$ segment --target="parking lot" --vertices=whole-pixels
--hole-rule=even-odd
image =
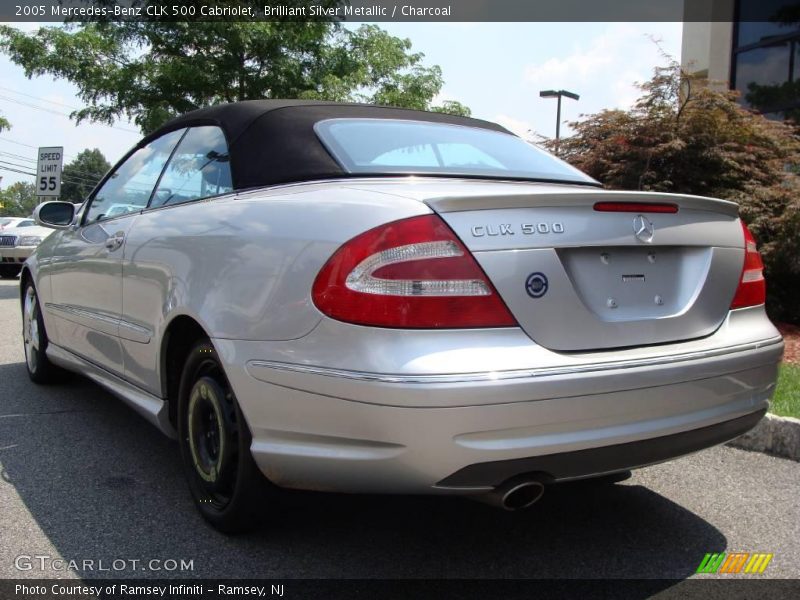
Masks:
[[[203,577],[435,578],[444,577],[689,578],[707,552],[734,551],[775,553],[763,577],[800,577],[800,463],[723,447],[635,473],[629,481],[592,492],[576,484],[549,491],[529,512],[509,513],[468,500],[447,498],[350,496],[307,493],[287,493],[278,506],[265,508],[272,516],[260,532],[228,538],[207,527],[194,510],[179,467],[177,446],[103,390],[80,377],[55,387],[36,387],[27,379],[21,342],[17,281],[0,282],[0,520],[0,577],[109,577],[108,571],[18,570],[19,556],[43,555],[68,561],[159,560],[191,561],[193,570],[143,573],[140,566],[110,573],[116,577],[168,576]]]

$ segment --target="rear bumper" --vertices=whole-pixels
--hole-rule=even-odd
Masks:
[[[479,493],[518,473],[539,471],[557,480],[577,478],[659,462],[732,439],[753,426],[763,414],[773,391],[783,347],[780,337],[691,355],[674,355],[640,364],[609,361],[592,369],[518,372],[507,378],[508,372],[482,377],[449,374],[410,376],[294,370],[254,358],[252,342],[214,340],[253,434],[252,452],[260,468],[273,482],[284,487],[347,492],[434,493]]]
[[[627,443],[528,458],[478,463],[463,468],[438,483],[437,487],[464,488],[487,486],[496,486],[514,476],[524,473],[543,473],[555,480],[566,480],[584,477],[588,471],[593,474],[617,472],[658,463],[726,442],[752,429],[763,417],[766,411],[760,410],[753,413],[712,425],[674,434]]]

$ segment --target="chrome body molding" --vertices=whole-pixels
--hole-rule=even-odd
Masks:
[[[384,383],[413,384],[485,382],[514,379],[522,379],[551,376],[567,376],[614,370],[640,368],[652,366],[670,365],[687,361],[699,360],[765,348],[774,345],[783,344],[781,337],[728,347],[641,359],[631,359],[620,361],[612,361],[587,365],[479,372],[452,374],[432,374],[410,375],[367,372],[263,360],[252,360],[247,363],[248,371],[258,379],[258,370],[264,368],[305,374]]]
[[[120,319],[119,322],[119,337],[123,339],[144,344],[146,344],[150,342],[153,333],[148,329],[139,325]]]
[[[91,311],[76,306],[52,303],[46,303],[45,308],[63,318],[80,323],[94,329],[132,341],[146,344],[150,342],[153,333],[147,328],[101,312]]]
[[[55,364],[65,369],[79,373],[103,387],[122,400],[167,436],[174,439],[177,435],[169,420],[166,401],[143,390],[87,360],[72,353],[50,342],[47,348],[47,357]]]

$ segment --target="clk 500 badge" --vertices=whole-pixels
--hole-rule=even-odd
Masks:
[[[562,222],[557,222],[549,223],[545,222],[538,223],[524,223],[516,225],[504,223],[492,225],[476,225],[471,228],[472,237],[497,236],[514,235],[518,232],[524,235],[545,234],[555,233],[560,234],[565,232],[565,228]]]

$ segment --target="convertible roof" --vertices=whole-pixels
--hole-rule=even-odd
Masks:
[[[228,143],[234,189],[243,189],[281,183],[327,178],[345,177],[349,175],[330,154],[314,132],[314,125],[320,121],[333,118],[359,118],[404,119],[464,125],[509,133],[503,127],[487,121],[438,113],[370,105],[314,101],[274,100],[254,100],[218,105],[193,111],[170,121],[140,141],[139,147],[171,130],[200,125],[217,125],[223,130]]]

